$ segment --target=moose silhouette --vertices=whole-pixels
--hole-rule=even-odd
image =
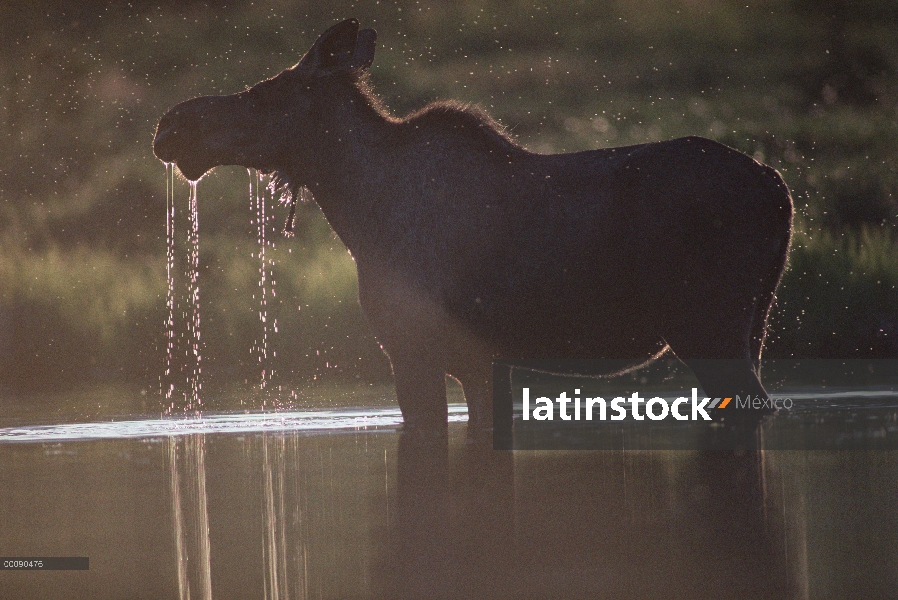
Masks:
[[[767,396],[757,373],[769,311],[786,262],[791,237],[793,206],[788,188],[775,170],[717,142],[698,137],[565,154],[539,155],[518,146],[485,112],[453,103],[434,103],[404,118],[393,117],[370,88],[367,71],[374,60],[376,33],[350,18],[325,31],[298,64],[244,91],[230,95],[195,98],[174,106],[159,122],[154,142],[154,154],[194,181],[217,165],[243,165],[271,175],[276,186],[294,198],[300,185],[308,189],[357,264],[360,303],[376,337],[390,359],[406,428],[445,431],[447,373],[463,384],[472,430],[491,428],[492,361],[496,359],[624,359],[637,366],[670,351],[692,368],[707,394]]]

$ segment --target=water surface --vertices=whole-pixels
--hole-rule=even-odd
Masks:
[[[4,420],[0,432],[0,555],[90,556],[90,571],[46,572],[0,571],[0,598],[404,598],[649,598],[890,598],[898,587],[898,453],[877,451],[676,452],[556,451],[498,452],[466,438],[465,410],[455,396],[448,442],[403,434],[388,389],[376,403],[332,408],[295,406],[281,412],[223,413],[188,419],[152,416],[27,425]]]

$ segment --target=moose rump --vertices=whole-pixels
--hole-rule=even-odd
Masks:
[[[473,427],[490,427],[493,359],[615,358],[642,364],[669,349],[691,366],[708,395],[766,395],[753,365],[760,357],[768,313],[785,264],[791,234],[792,202],[785,184],[773,169],[719,143],[697,137],[569,154],[539,155],[518,146],[485,113],[442,102],[401,119],[390,116],[367,84],[367,69],[373,61],[376,35],[351,18],[326,31],[297,65],[243,92],[229,96],[198,98],[177,105],[160,120],[153,149],[161,160],[177,163],[184,175],[195,180],[218,164],[241,164],[269,173],[291,193],[305,185],[357,263],[361,306],[393,366],[398,398],[407,426],[446,428],[446,374],[462,381]],[[712,367],[701,359],[727,359],[725,368]]]

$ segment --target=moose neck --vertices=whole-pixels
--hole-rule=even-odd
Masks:
[[[308,150],[314,154],[305,162],[311,169],[296,165],[304,171],[301,179],[311,191],[331,226],[352,254],[357,257],[377,252],[379,246],[380,212],[385,209],[375,189],[382,174],[389,172],[389,141],[393,136],[397,122],[387,115],[364,90],[348,82],[342,82],[323,109],[317,112],[315,139],[309,140]]]

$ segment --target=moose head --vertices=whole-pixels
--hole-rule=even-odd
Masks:
[[[308,159],[314,160],[315,146],[306,142],[315,139],[319,129],[327,126],[319,116],[333,111],[326,111],[341,91],[359,87],[374,58],[376,32],[372,29],[359,30],[359,21],[349,18],[325,31],[296,65],[242,92],[229,95],[199,97],[178,104],[163,116],[158,125],[153,146],[155,155],[164,162],[174,163],[187,179],[195,181],[218,165],[243,165],[268,174],[275,173],[275,180],[289,188],[305,184],[297,166],[303,163],[302,151],[309,153]]]

